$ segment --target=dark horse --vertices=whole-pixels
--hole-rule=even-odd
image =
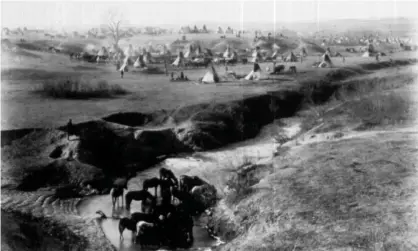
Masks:
[[[119,227],[120,239],[121,240],[123,240],[123,233],[126,228],[132,232],[133,241],[135,244],[136,238],[135,239],[136,233],[136,227],[137,221],[136,223],[134,219],[123,217],[125,218],[120,219],[118,229]]]
[[[175,187],[176,186],[177,188],[178,184],[178,181],[176,177],[172,171],[168,169],[164,168],[161,168],[159,171],[161,181],[162,180],[166,180],[164,179],[171,180]]]
[[[163,179],[161,180],[160,181],[160,186],[162,201],[163,204],[169,204],[173,201],[171,200],[175,197],[172,197],[172,190],[178,189],[177,188],[176,182],[175,184],[172,179]]]
[[[180,179],[180,190],[186,192],[190,192],[193,188],[194,187],[203,185],[208,183],[206,182],[197,176],[193,176],[181,175],[179,179]]]
[[[155,177],[153,178],[152,178],[144,180],[143,185],[143,190],[148,190],[148,189],[153,187],[155,188],[155,192],[154,196],[157,197],[158,197],[157,191],[158,193],[158,187],[160,184],[160,179],[159,179]]]
[[[122,207],[123,205],[123,197],[124,189],[120,187],[115,187],[111,189],[110,194],[111,195],[113,208],[115,207],[116,201],[119,205],[119,197],[121,197],[122,201]]]
[[[147,199],[151,200],[152,204],[153,209],[154,208],[156,204],[156,198],[150,193],[146,190],[142,190],[138,191],[130,191],[125,195],[126,207],[127,210],[130,210],[130,205],[132,201],[133,200],[137,201],[141,201],[143,202],[147,200]]]

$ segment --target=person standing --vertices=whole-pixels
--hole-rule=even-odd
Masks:
[[[124,73],[124,69],[122,69],[120,70],[121,78],[122,79],[123,79]]]

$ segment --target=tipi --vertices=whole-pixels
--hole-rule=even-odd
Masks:
[[[329,57],[333,56],[332,55],[331,51],[329,47],[327,47],[325,54],[328,54]]]
[[[208,48],[206,48],[204,53],[206,57],[213,57],[213,55],[212,51]]]
[[[292,51],[285,59],[285,62],[297,62],[297,58]]]
[[[277,51],[280,50],[280,46],[278,46],[275,42],[272,46],[273,51]]]
[[[301,50],[300,56],[301,55],[303,57],[309,56],[308,55],[308,54],[306,50],[307,49],[303,47]]]
[[[133,66],[135,67],[133,68],[142,68],[146,66],[145,61],[144,63],[143,56],[141,55],[139,55]]]
[[[245,80],[259,80],[261,77],[261,69],[258,63],[258,61],[257,59],[254,63],[254,65],[253,69],[245,78]]]
[[[258,46],[254,51],[252,55],[252,59],[249,61],[255,63],[259,61],[262,57],[259,51],[259,50]]]
[[[108,56],[108,53],[105,47],[103,47],[98,51],[97,56],[97,62],[100,62],[100,60]]]
[[[229,45],[227,45],[227,47],[224,53],[223,52],[223,57],[226,58],[228,58],[232,56],[232,50],[231,50]]]
[[[362,57],[372,57],[372,52],[371,54],[368,50],[366,51],[362,54]]]
[[[162,48],[160,52],[160,55],[169,55],[167,56],[171,55],[171,54],[166,45],[162,45]]]
[[[190,44],[186,45],[184,56],[185,59],[189,59],[187,58],[191,57],[192,50],[192,46],[193,45]]]
[[[325,53],[322,57],[322,61],[318,66],[319,68],[323,68],[329,66],[327,67],[332,67],[333,65],[333,64],[329,55],[330,54]]]
[[[184,56],[182,51],[179,51],[178,55],[176,59],[172,64],[173,66],[177,66],[184,65]]]
[[[131,44],[127,47],[129,48],[126,48],[124,52],[126,58],[127,57],[131,57],[135,56],[135,53],[133,48]]]
[[[238,53],[236,51],[232,51],[229,57],[225,58],[227,62],[232,62],[230,61],[236,62],[238,59]]]
[[[218,83],[220,80],[218,74],[217,74],[215,69],[213,65],[212,65],[209,71],[203,77],[201,82],[204,83]]]
[[[150,52],[149,51],[147,52],[144,48],[142,54],[143,60],[146,64],[153,63],[153,60]]]
[[[195,56],[198,57],[200,57],[202,55],[202,51],[200,46],[199,44],[196,48],[195,52]]]
[[[205,33],[207,33],[208,32],[206,26],[207,25],[203,25],[202,31]]]

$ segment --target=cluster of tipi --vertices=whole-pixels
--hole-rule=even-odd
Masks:
[[[134,49],[131,44],[124,50],[120,49],[119,47],[115,45],[109,48],[103,47],[98,51],[97,56],[97,63],[107,58],[111,58],[117,62],[122,63],[121,70],[126,68],[129,65],[133,65],[134,68],[143,68],[155,61],[152,56],[150,52],[157,52],[161,55],[165,55],[170,56],[170,51],[168,50],[166,45],[161,45],[160,50],[156,50],[150,45],[148,46],[148,50],[145,48],[139,49]]]

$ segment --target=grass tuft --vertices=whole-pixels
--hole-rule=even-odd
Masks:
[[[73,99],[78,99],[101,98],[109,98],[114,97],[118,95],[124,95],[129,92],[120,86],[115,84],[110,84],[105,80],[84,79],[80,78],[59,78],[61,79],[47,80],[42,84],[42,86],[36,91],[50,97],[56,98]]]

